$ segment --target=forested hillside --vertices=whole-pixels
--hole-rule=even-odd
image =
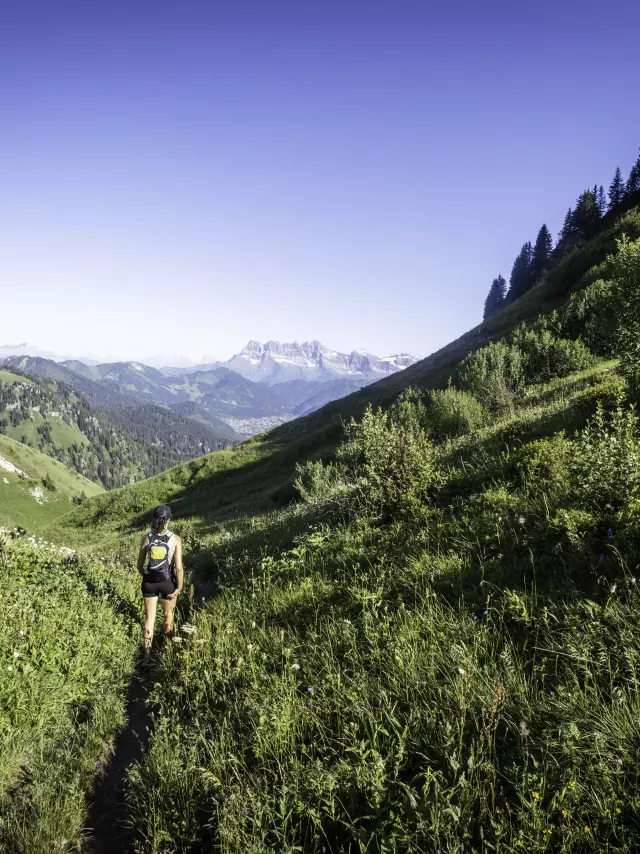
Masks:
[[[85,477],[108,488],[117,487],[157,473],[178,462],[230,444],[229,440],[222,437],[210,427],[157,406],[132,406],[113,411],[101,410],[89,404],[85,398],[65,382],[25,376],[18,368],[0,371],[0,432],[29,447],[34,447],[66,465]]]

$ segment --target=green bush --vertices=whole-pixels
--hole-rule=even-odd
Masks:
[[[355,509],[366,516],[380,517],[413,512],[427,502],[430,494],[443,480],[437,465],[435,448],[405,401],[387,411],[367,408],[361,422],[352,421],[347,428],[347,440],[338,448],[337,461],[342,465],[353,490]]]
[[[624,237],[618,243],[618,252],[615,258],[613,273],[615,291],[619,306],[618,318],[619,328],[616,350],[621,360],[621,366],[634,393],[640,393],[640,238],[632,242]]]
[[[484,405],[491,408],[509,403],[516,395],[524,383],[525,377],[521,352],[504,341],[498,341],[480,349],[469,355],[460,365],[455,375],[454,381],[456,386],[471,393]]]
[[[633,407],[624,409],[620,403],[613,412],[607,414],[599,404],[596,414],[586,428],[573,443],[573,453],[569,466],[572,495],[584,507],[602,511],[613,511],[621,509],[640,495],[640,443],[638,435],[638,419]]]
[[[591,351],[600,355],[609,355],[613,353],[619,316],[619,311],[617,310],[613,284],[603,279],[598,279],[582,290],[572,295],[562,313],[562,325],[566,335],[572,338],[582,338]]]
[[[461,391],[453,387],[432,392],[429,403],[426,408],[425,416],[429,431],[432,436],[439,439],[457,437],[471,433],[487,423],[488,415],[486,408],[469,391]]]
[[[536,495],[543,493],[554,501],[561,500],[567,494],[570,484],[570,472],[569,468],[573,447],[571,441],[561,432],[548,438],[532,441],[515,452],[512,457],[518,475],[522,485],[529,494]]]

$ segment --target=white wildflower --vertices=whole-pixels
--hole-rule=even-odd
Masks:
[[[13,654],[14,658],[18,658],[20,654],[18,651],[14,651]]]
[[[465,676],[466,675],[466,671],[461,667],[458,667],[458,671],[461,676]]]
[[[297,663],[295,663],[291,665],[291,669],[295,671],[299,671],[300,669],[300,665]]]
[[[612,593],[616,593],[615,592],[617,588],[617,585],[615,584],[613,584],[610,589],[611,594]]]

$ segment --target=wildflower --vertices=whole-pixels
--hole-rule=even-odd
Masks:
[[[314,690],[312,687],[308,687],[307,690],[308,695],[313,696],[314,692]]]
[[[567,810],[563,809],[561,812],[561,813],[563,817],[567,817],[568,813],[567,814]]]
[[[519,729],[520,733],[523,737],[527,737],[530,735],[530,731],[527,726],[525,721],[524,720],[520,722]]]
[[[636,582],[636,577],[632,577],[630,580],[632,584],[635,584]]]
[[[534,800],[538,800],[540,799],[540,795],[538,791],[532,791],[531,794],[532,799]]]
[[[613,531],[612,527],[609,527],[608,532],[608,536],[610,540],[613,536]]]
[[[616,763],[616,764],[620,766],[621,764],[622,766],[623,762],[622,758],[619,757],[615,759]]]
[[[591,831],[591,830],[590,826],[586,826],[585,825],[584,830],[586,833],[590,833]]]
[[[13,654],[14,658],[18,658],[20,654],[19,653],[18,651],[14,650]]]
[[[488,614],[488,609],[485,609],[483,612],[483,616],[489,615]]]
[[[465,676],[466,675],[466,671],[461,667],[458,667],[458,671],[461,676]]]
[[[7,668],[8,671],[12,671],[13,670],[13,666],[9,665]]]
[[[24,635],[24,631],[22,630],[19,631],[20,636],[23,636]]]
[[[472,618],[475,622],[478,618],[477,615],[473,614],[472,617]]]
[[[520,515],[518,518],[518,521],[520,525],[524,525],[526,520],[524,516]]]
[[[99,763],[96,763],[96,767],[99,769],[102,769],[103,765],[101,762],[97,762]]]
[[[621,814],[621,809],[620,807],[616,807],[615,810],[616,814]]]
[[[298,671],[300,670],[300,665],[297,663],[295,663],[291,665],[291,669],[297,672]]]
[[[617,588],[617,585],[615,584],[613,584],[610,589],[611,594],[612,593],[616,593],[615,592]]]
[[[568,787],[574,790],[577,784],[576,781],[573,780],[568,783]]]
[[[255,629],[256,627],[256,622],[254,621],[252,621],[251,626],[252,629]]]
[[[552,834],[552,830],[549,828],[545,828],[543,832],[548,835],[550,835]]]
[[[605,560],[605,556],[604,554],[600,554],[599,560],[599,564],[602,565],[604,564]]]

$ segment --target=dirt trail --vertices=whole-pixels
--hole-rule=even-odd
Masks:
[[[127,826],[128,811],[125,799],[127,786],[127,772],[132,763],[140,761],[148,745],[152,723],[146,701],[153,684],[152,674],[138,668],[133,674],[129,686],[126,711],[127,725],[118,735],[111,760],[104,774],[89,798],[89,807],[85,829],[87,838],[81,850],[87,854],[134,854],[132,830]]]

